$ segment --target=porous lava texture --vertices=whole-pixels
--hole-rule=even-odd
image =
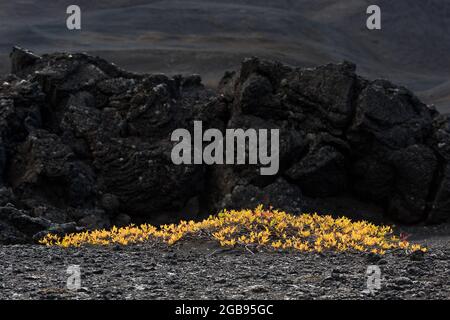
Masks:
[[[239,71],[225,73],[217,91],[205,88],[199,75],[173,77],[157,74],[138,74],[127,72],[100,58],[82,54],[58,53],[40,56],[16,47],[11,54],[11,73],[0,80],[0,243],[19,243],[32,242],[47,232],[62,233],[142,221],[170,221],[196,218],[226,208],[253,207],[260,203],[294,213],[312,209],[321,212],[321,199],[353,199],[377,206],[390,219],[403,223],[437,223],[447,220],[450,215],[450,123],[448,118],[420,101],[410,91],[384,80],[369,81],[358,76],[352,63],[330,64],[311,69],[291,67],[280,63],[252,58],[244,60]],[[174,165],[171,160],[171,133],[178,128],[193,130],[193,120],[203,121],[203,129],[249,128],[280,129],[280,170],[276,176],[262,176],[257,165]],[[311,208],[311,198],[316,207]]]

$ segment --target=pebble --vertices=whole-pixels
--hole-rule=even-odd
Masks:
[[[409,285],[413,284],[413,282],[410,278],[406,277],[399,277],[395,279],[394,282],[397,285],[401,285],[399,286],[405,285]]]

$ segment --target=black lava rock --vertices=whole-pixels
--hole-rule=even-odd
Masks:
[[[251,207],[261,204],[297,213],[302,211],[304,196],[316,198],[349,195],[381,206],[391,218],[404,223],[446,221],[450,214],[450,120],[422,103],[408,90],[383,80],[368,81],[355,74],[355,67],[352,63],[331,64],[311,69],[293,68],[280,63],[251,58],[244,61],[239,72],[227,72],[216,92],[204,88],[198,75],[186,77],[129,73],[100,58],[82,54],[59,53],[40,56],[16,47],[11,54],[12,73],[0,81],[0,243],[28,242],[47,231],[64,232],[66,224],[88,228],[102,228],[117,223],[171,219],[198,217],[221,209]],[[223,132],[226,128],[280,129],[280,170],[276,176],[260,176],[258,165],[225,166],[173,165],[170,156],[173,145],[169,137],[177,127],[192,130],[194,120],[203,121],[203,129],[216,128]]]

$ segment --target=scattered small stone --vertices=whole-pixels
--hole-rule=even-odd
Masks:
[[[248,287],[247,291],[255,293],[264,293],[269,292],[269,289],[263,285],[255,285]]]
[[[424,259],[425,253],[421,251],[415,251],[410,254],[410,259],[413,261],[423,261]]]
[[[413,284],[413,282],[410,278],[406,277],[399,277],[395,279],[394,278],[394,283],[397,285],[401,286],[405,285],[409,285]]]
[[[227,282],[228,281],[224,278],[220,278],[213,281],[218,284],[223,284]]]
[[[104,270],[100,269],[92,271],[91,270],[91,274],[100,275],[98,274],[103,274],[104,272]]]

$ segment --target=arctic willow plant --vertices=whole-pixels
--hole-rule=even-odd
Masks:
[[[253,210],[229,211],[225,210],[200,222],[188,221],[181,221],[177,224],[163,225],[158,228],[154,226],[146,224],[138,226],[133,225],[121,228],[114,227],[110,230],[99,230],[87,232],[69,234],[63,237],[50,234],[41,239],[40,243],[48,246],[71,247],[78,247],[85,244],[96,245],[103,245],[116,244],[125,245],[159,239],[168,244],[172,245],[184,237],[193,237],[211,239],[219,242],[221,246],[227,247],[238,246],[268,248],[275,250],[284,250],[291,249],[306,252],[336,251],[340,252],[349,251],[370,252],[383,255],[389,250],[400,249],[408,251],[427,251],[418,244],[412,244],[395,236],[391,227],[387,226],[378,226],[365,221],[352,222],[349,218],[343,217],[335,219],[330,216],[323,216],[315,214],[303,214],[298,216],[275,210],[264,210],[262,205]]]

